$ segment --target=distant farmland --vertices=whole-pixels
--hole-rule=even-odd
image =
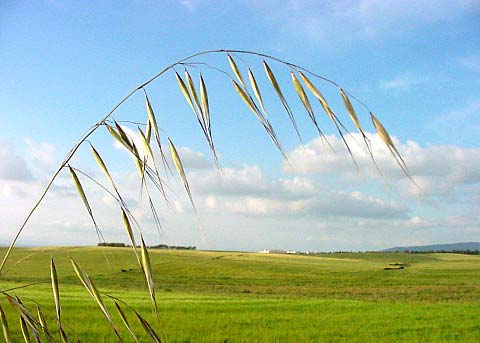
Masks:
[[[167,342],[420,342],[480,342],[480,256],[448,254],[362,253],[331,254],[311,257],[306,256],[273,255],[232,252],[213,252],[166,250],[150,250],[160,308],[162,331],[166,334]],[[52,293],[49,283],[49,261],[52,256],[57,265],[66,331],[74,338],[76,333],[87,342],[117,342],[103,317],[74,274],[69,261],[71,255],[94,280],[101,291],[120,299],[148,316],[150,305],[142,274],[129,248],[46,248],[24,249],[15,249],[0,286],[4,290],[28,283],[39,283],[34,286],[9,292],[19,294],[28,308],[35,309],[35,303],[28,299],[35,299],[48,314],[49,327],[55,328]],[[18,329],[17,317],[3,296],[0,302],[10,320],[12,329]],[[15,332],[14,342],[22,341],[21,332]]]

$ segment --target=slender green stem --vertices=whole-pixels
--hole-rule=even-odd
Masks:
[[[59,167],[50,179],[44,189],[41,195],[35,203],[31,210],[29,211],[20,228],[15,235],[0,265],[0,276],[10,254],[20,235],[33,214],[44,199],[59,174],[68,163],[83,143],[100,127],[109,119],[115,111],[133,95],[138,91],[142,89],[164,74],[171,69],[178,65],[182,65],[187,61],[196,57],[209,54],[226,53],[233,53],[257,56],[272,60],[288,66],[294,68],[300,69],[320,79],[339,87],[339,84],[325,77],[318,75],[303,67],[283,60],[271,55],[245,50],[219,49],[204,51],[190,55],[171,64],[149,79],[134,89],[129,93],[119,102],[98,122],[92,126],[84,133],[67,154]],[[368,107],[363,103],[353,96],[351,97],[358,101],[368,109]]]

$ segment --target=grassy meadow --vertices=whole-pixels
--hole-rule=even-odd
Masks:
[[[237,252],[219,252],[150,250],[161,317],[159,327],[166,342],[449,342],[480,342],[480,256],[448,254],[360,253],[328,254],[316,256],[271,255]],[[85,342],[113,342],[117,341],[94,301],[80,284],[68,259],[72,256],[91,277],[101,292],[121,299],[145,316],[151,323],[155,323],[143,275],[130,248],[56,248],[15,248],[0,282],[2,291],[30,283],[35,285],[8,291],[10,295],[17,294],[28,308],[34,312],[36,302],[43,308],[51,331],[55,332],[54,305],[49,276],[49,260],[53,256],[58,270],[64,327],[71,339],[77,335]],[[14,342],[23,341],[18,323],[18,315],[2,296],[0,304],[5,311],[14,335]],[[128,342],[128,334],[107,295],[105,300],[115,321]],[[142,341],[148,342],[131,311],[127,310],[128,317]],[[384,270],[401,266],[405,269]]]

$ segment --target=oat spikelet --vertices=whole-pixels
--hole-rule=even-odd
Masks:
[[[148,288],[150,297],[156,318],[159,319],[159,313],[157,304],[156,299],[154,284],[153,275],[149,254],[146,245],[142,236],[141,237],[141,251],[143,271],[144,273]]]
[[[296,123],[293,113],[290,108],[283,94],[274,74],[269,66],[266,62],[267,61],[263,61],[263,65],[266,73],[269,80],[276,92],[284,108],[288,115],[296,133],[299,139],[303,146],[303,141]]]
[[[120,335],[108,311],[98,290],[92,280],[88,276],[75,261],[71,258],[71,262],[76,274],[84,286],[90,294],[97,304],[101,310],[104,316],[107,320],[115,334],[118,340],[123,343],[123,340]]]
[[[176,148],[169,137],[168,141],[172,159],[182,182],[189,198],[190,202],[195,214],[197,220],[197,224],[202,235],[204,238],[204,233],[195,204],[193,198],[185,172],[184,168],[179,155]]]
[[[405,162],[396,147],[387,131],[379,120],[370,112],[371,119],[374,126],[381,139],[388,148],[390,152],[404,173],[416,186],[416,187],[420,189],[418,185],[414,180],[411,175]]]
[[[3,335],[6,343],[12,343],[11,337],[7,320],[6,316],[1,306],[0,307],[0,318],[2,323]]]
[[[162,162],[166,173],[169,168],[168,163],[166,159],[164,154],[160,136],[158,126],[155,115],[148,97],[145,91],[146,111],[147,109],[148,122],[151,126],[151,130],[152,130],[159,149],[160,153],[162,157]],[[146,139],[147,145],[149,146],[151,132],[150,135],[147,131]],[[149,126],[147,126],[147,130],[148,130]]]
[[[136,243],[132,228],[129,220],[124,210],[122,208],[122,218],[124,225],[126,231],[133,249],[138,262],[141,267],[142,265],[139,254],[138,255]]]
[[[139,342],[131,326],[128,321],[128,320],[124,312],[118,303],[115,300],[115,304],[117,311],[119,314],[125,326],[133,338],[136,343],[140,343]]]
[[[342,88],[339,88],[344,104],[351,119],[360,132],[363,134],[363,130],[361,126],[357,115],[351,102],[349,98]]]
[[[141,324],[145,331],[147,333],[154,343],[161,343],[163,342],[161,339],[151,326],[139,313],[135,311],[135,314],[137,318]]]
[[[40,324],[44,334],[47,339],[49,343],[54,343],[53,338],[50,333],[48,329],[47,323],[41,310],[40,306],[37,303],[37,310],[38,320]]]
[[[21,314],[20,316],[20,321],[22,334],[24,339],[25,343],[32,343],[28,330],[26,322],[23,316]]]
[[[269,135],[271,139],[277,147],[286,161],[290,164],[288,157],[279,141],[273,128],[269,121],[260,111],[254,102],[250,95],[249,95],[240,87],[236,81],[231,80],[233,84],[235,89],[242,99],[257,118],[261,123],[266,131]]]
[[[227,58],[230,66],[233,72],[237,79],[243,87],[244,88],[246,88],[246,85],[240,72],[234,60],[230,54],[227,54]]]
[[[263,99],[259,88],[253,73],[249,67],[248,69],[248,75],[251,87],[253,90],[255,96],[266,118],[267,117],[268,119],[268,116],[264,106]]]
[[[175,75],[180,89],[190,107],[191,107],[192,111],[196,112],[191,96],[189,92],[185,83],[179,74],[175,71]]]
[[[85,193],[81,183],[73,168],[69,165],[68,166],[69,170],[73,181],[83,203],[93,223],[96,230],[99,241],[103,241],[103,237],[94,218],[92,210]]]
[[[54,298],[56,312],[57,322],[60,328],[61,325],[61,313],[60,296],[58,282],[58,278],[56,269],[55,264],[53,258],[52,258],[50,262],[51,280],[52,289]]]
[[[312,107],[308,97],[299,81],[293,71],[290,72],[293,84],[298,96],[299,97],[309,116],[312,121],[323,139],[326,140],[326,138],[319,126]]]

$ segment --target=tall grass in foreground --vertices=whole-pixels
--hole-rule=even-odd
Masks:
[[[333,110],[319,89],[318,83],[336,87],[343,101],[349,118],[363,138],[363,146],[370,156],[373,163],[380,172],[373,155],[370,142],[351,100],[365,108],[376,130],[402,171],[413,181],[406,165],[385,128],[365,104],[350,94],[334,81],[318,75],[305,68],[272,56],[250,51],[230,50],[212,50],[198,53],[180,60],[170,65],[129,93],[79,139],[67,154],[15,235],[0,265],[0,275],[4,271],[7,260],[20,235],[61,172],[68,169],[76,189],[95,228],[99,241],[104,240],[80,177],[94,183],[115,200],[139,266],[142,270],[156,321],[151,324],[140,314],[119,299],[115,299],[97,289],[94,282],[75,260],[70,261],[80,282],[91,296],[119,341],[125,341],[105,304],[106,297],[114,301],[116,310],[132,339],[139,342],[125,312],[133,312],[139,325],[154,343],[166,340],[159,331],[160,320],[150,259],[140,225],[122,196],[106,164],[92,142],[92,135],[101,128],[105,129],[115,142],[119,143],[134,160],[140,182],[141,194],[146,197],[157,228],[161,227],[152,192],[159,193],[169,206],[168,174],[176,175],[180,180],[190,201],[201,231],[201,224],[181,157],[170,137],[163,137],[154,110],[147,93],[147,87],[158,78],[168,73],[174,74],[180,91],[195,117],[206,140],[216,167],[222,173],[212,133],[210,99],[202,70],[208,70],[217,73],[231,84],[232,89],[261,125],[275,146],[291,166],[286,153],[271,122],[264,95],[270,92],[278,98],[299,140],[303,146],[303,139],[297,124],[297,119],[285,95],[286,85],[281,85],[275,68],[289,73],[293,87],[310,120],[325,144],[333,149],[319,124],[318,114],[309,97],[317,100],[321,109],[329,119],[342,139],[355,168],[359,168],[351,149],[345,138],[350,133],[340,116]],[[51,280],[56,313],[57,329],[48,328],[44,319],[42,309],[38,306],[35,313],[24,305],[20,298],[2,290],[10,304],[17,310],[20,325],[25,342],[59,342],[80,341],[80,337],[67,337],[62,318],[60,288],[54,260],[51,264]],[[95,161],[108,182],[108,187],[71,164],[72,158],[84,143],[90,144]],[[146,113],[145,122],[138,123],[129,118],[119,122],[112,116],[121,105],[139,91],[144,92]],[[256,63],[261,62],[266,78],[271,87],[267,89],[261,89],[257,82],[259,75],[254,75],[252,66],[246,65],[246,78],[237,62],[246,63],[241,56],[253,57]],[[213,66],[196,58],[225,54],[225,66]],[[4,312],[0,307],[0,315],[5,341],[10,342],[10,331]],[[138,137],[129,136],[124,127],[137,124]],[[165,143],[172,158],[167,157]],[[195,85],[194,77],[198,79],[198,86]]]

